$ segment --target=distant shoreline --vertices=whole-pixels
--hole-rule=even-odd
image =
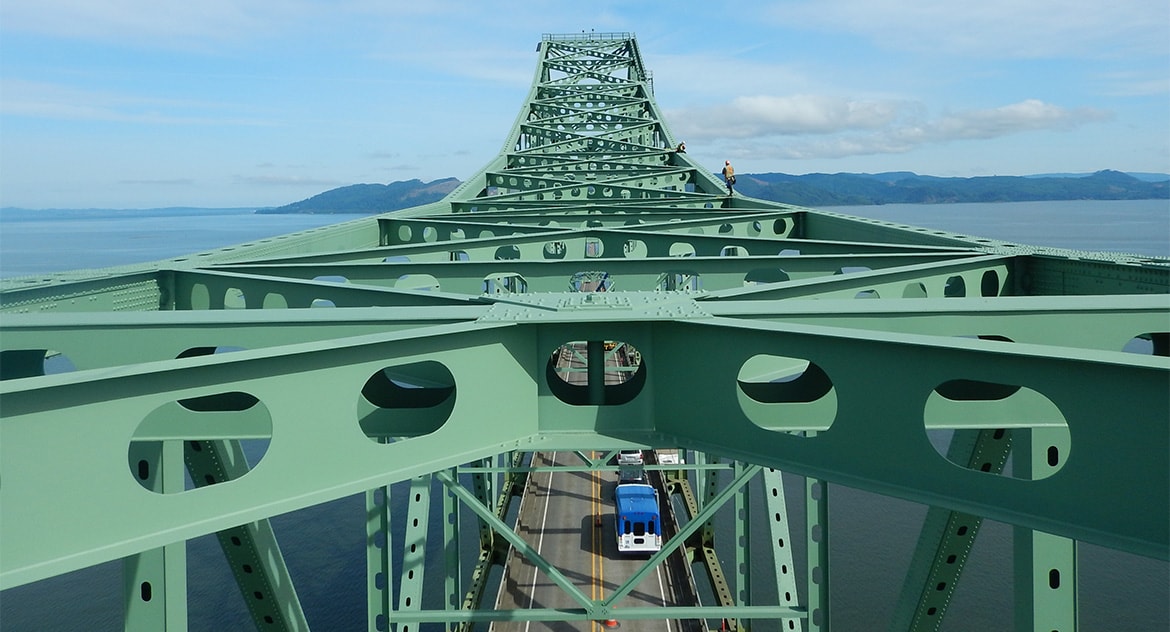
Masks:
[[[968,178],[925,176],[911,172],[810,174],[794,175],[779,173],[743,174],[738,177],[737,192],[749,197],[810,208],[896,204],[944,205],[948,204],[1088,200],[1102,201],[1170,199],[1170,174],[1134,173],[1104,170],[1089,174],[1054,174],[1019,176],[984,176]],[[297,202],[281,206],[231,207],[224,208],[179,206],[140,209],[66,208],[33,209],[18,207],[0,207],[0,219],[43,218],[40,214],[53,212],[79,215],[117,212],[174,216],[223,213],[354,215],[374,215],[422,205],[440,200],[462,183],[454,177],[426,182],[418,180],[398,181],[387,184],[356,184],[332,189]]]
[[[248,207],[209,209],[186,207],[176,215],[175,209],[101,210],[92,209],[28,211],[14,215],[0,212],[0,279],[88,268],[102,268],[156,261],[350,221],[374,221],[372,215],[258,214]],[[1170,258],[1170,200],[1128,200],[1120,201],[1053,201],[998,203],[856,205],[816,209],[825,212],[1016,243],[1089,252],[1122,252],[1148,257]]]

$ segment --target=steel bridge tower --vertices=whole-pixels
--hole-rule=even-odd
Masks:
[[[889,629],[939,630],[983,519],[1012,524],[1016,630],[1075,630],[1077,541],[1166,560],[1170,525],[1170,260],[1037,247],[893,224],[728,194],[720,178],[675,147],[633,34],[544,35],[532,87],[499,154],[441,202],[154,263],[4,280],[0,291],[0,587],[7,589],[122,559],[126,630],[187,629],[188,541],[215,533],[250,615],[259,630],[307,630],[314,617],[297,596],[318,579],[297,575],[279,548],[297,535],[272,528],[290,512],[356,497],[366,561],[368,628],[409,630],[428,621],[481,630],[487,621],[701,618],[761,629],[831,629],[829,482],[930,506]],[[532,452],[575,452],[581,469],[604,469],[615,450],[632,447],[682,449],[688,469],[660,467],[694,512],[668,548],[687,552],[715,585],[713,603],[661,612],[621,612],[613,600],[581,598],[574,609],[510,611],[492,609],[492,577],[509,548],[541,559],[511,528],[509,504],[529,473]],[[733,541],[715,542],[714,516],[733,511]],[[789,511],[780,472],[804,481]],[[632,359],[612,381],[605,360],[618,353]],[[580,360],[574,369],[555,362],[563,352]],[[762,552],[772,566],[747,572]],[[722,569],[717,545],[735,562]]]

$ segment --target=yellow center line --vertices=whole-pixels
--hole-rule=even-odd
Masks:
[[[594,601],[598,600],[599,587],[597,583],[597,579],[599,571],[598,566],[598,558],[597,553],[599,542],[598,532],[596,527],[597,521],[597,503],[596,492],[591,499],[591,512],[593,515],[593,525],[591,529],[591,596]],[[596,484],[596,472],[591,472],[591,488]],[[596,622],[590,622],[591,631],[598,630]],[[590,459],[595,458],[595,453],[591,452]]]
[[[591,472],[593,492],[591,501],[592,505],[593,523],[591,540],[592,558],[591,563],[592,587],[591,598],[599,602],[603,597],[603,581],[604,573],[602,552],[604,548],[601,531],[601,478],[598,469]],[[601,631],[600,622],[593,621],[591,625],[591,631]],[[596,452],[592,452],[590,456],[591,461],[596,458]]]
[[[597,548],[596,517],[596,498],[591,498],[590,509],[593,519],[595,525],[590,527],[591,541],[591,554],[590,558],[591,568],[590,575],[591,599],[597,601],[597,585],[596,581],[597,573],[597,565],[596,552]],[[596,632],[596,622],[590,622],[590,628],[591,632]],[[591,489],[593,484],[592,478],[593,474],[591,472]]]

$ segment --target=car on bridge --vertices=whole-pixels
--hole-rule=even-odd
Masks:
[[[662,544],[661,521],[658,499],[658,493],[651,485],[640,483],[622,483],[615,490],[615,534],[619,554],[639,554],[652,553],[661,549]]]
[[[618,455],[617,461],[618,465],[643,465],[643,454],[641,450],[621,450]]]

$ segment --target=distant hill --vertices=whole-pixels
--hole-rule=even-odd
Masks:
[[[1089,175],[1057,174],[1036,176],[940,177],[919,175],[912,172],[889,172],[873,174],[844,173],[792,175],[780,173],[738,174],[736,190],[751,197],[809,207],[906,203],[923,204],[1060,200],[1081,200],[1170,199],[1170,176],[1163,174],[1136,174],[1142,177],[1105,169]],[[327,191],[302,201],[279,207],[260,209],[258,213],[376,214],[438,201],[461,183],[455,177],[424,183],[417,179],[386,184],[356,184]]]
[[[1083,176],[996,176],[965,178],[948,178],[918,175],[910,172],[894,172],[874,174],[808,174],[799,176],[783,174],[747,174],[737,177],[736,190],[747,196],[805,206],[867,205],[901,203],[923,204],[1093,199],[1098,200],[1152,199],[1170,199],[1170,176],[1164,176],[1161,181],[1151,182],[1117,171],[1106,170]]]
[[[1131,176],[1139,180],[1149,182],[1164,182],[1170,179],[1170,174],[1162,173],[1138,172],[1124,172],[1126,175]],[[1076,178],[1085,177],[1091,175],[1087,173],[1053,173],[1049,174],[1036,174],[1024,176],[1030,178],[1058,177],[1067,178]]]
[[[455,178],[447,178],[425,183],[417,179],[393,182],[389,184],[356,184],[330,190],[301,201],[279,207],[260,209],[256,213],[267,214],[301,213],[316,214],[345,214],[362,213],[375,214],[417,206],[440,200],[457,187],[461,182]]]

